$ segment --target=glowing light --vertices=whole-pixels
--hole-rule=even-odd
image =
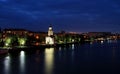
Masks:
[[[5,46],[9,46],[9,44],[7,43],[5,43]]]
[[[72,43],[73,42],[76,40],[72,39]]]
[[[10,59],[11,61],[10,56],[6,56],[8,57],[5,57],[4,64],[4,69],[5,67],[4,71],[5,69],[5,74],[9,74],[10,70]]]
[[[84,38],[87,38],[85,35]]]
[[[104,41],[101,41],[101,43],[102,45]]]
[[[11,38],[6,38],[5,41],[5,46],[10,46],[11,42]]]
[[[52,30],[52,27],[49,27],[49,30]]]
[[[45,51],[45,70],[46,74],[54,74],[52,73],[54,61],[54,48],[46,48]]]
[[[40,43],[36,42],[35,44],[36,46],[40,45]]]
[[[52,44],[50,45],[54,44],[54,39],[50,37],[46,37],[46,44]]]
[[[20,57],[24,57],[25,56],[25,52],[23,51],[20,52]]]
[[[25,53],[26,52],[22,51],[20,53],[20,68],[21,72],[24,72],[25,70]]]
[[[26,38],[19,38],[18,41],[20,45],[25,45],[26,41]]]
[[[76,49],[75,48],[74,44],[72,44],[72,50]]]
[[[36,39],[39,39],[39,36],[37,34]]]
[[[53,35],[53,31],[51,25],[48,30],[48,36],[52,36]]]

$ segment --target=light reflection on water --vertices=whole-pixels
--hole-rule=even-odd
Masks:
[[[71,54],[72,62],[74,61],[74,52],[75,46],[76,45],[72,44],[72,50]]]
[[[107,40],[108,43],[117,43],[117,40]]]
[[[26,52],[22,51],[21,50],[19,59],[20,63],[20,71],[22,74],[25,73],[25,53]]]
[[[72,50],[76,49],[75,48],[75,45],[73,43],[72,45]]]
[[[59,47],[59,51],[58,56],[59,54],[59,61],[61,59],[62,53],[62,49],[63,48]]]
[[[101,44],[105,43],[103,42],[105,41],[101,41]]]
[[[46,48],[45,51],[45,74],[53,74],[53,70],[54,60],[54,48]]]
[[[80,71],[80,69],[87,72],[87,73],[85,74],[89,74],[88,72],[94,72],[95,70],[105,72],[103,71],[110,72],[115,68],[114,70],[117,70],[120,65],[119,66],[120,59],[119,61],[120,57],[119,42],[117,41],[111,41],[111,43],[104,41],[103,44],[95,42],[91,45],[92,44],[86,44],[78,46],[73,44],[65,47],[54,48],[47,48],[42,51],[43,50],[38,50],[34,53],[29,52],[25,51],[27,52],[22,51],[17,55],[11,56],[13,55],[9,55],[0,60],[0,66],[4,65],[2,66],[4,67],[0,67],[1,70],[4,70],[0,72],[0,74],[36,74],[70,74],[65,71],[72,72],[69,70],[73,70],[73,72],[78,72],[78,74],[82,74]],[[75,73],[70,73],[73,74],[77,74]],[[97,72],[96,74],[98,74]],[[103,74],[102,72],[101,74]]]
[[[5,74],[9,74],[10,70],[10,65],[11,61],[10,63],[11,59],[10,56],[6,56],[8,57],[5,57],[4,62],[4,72]]]

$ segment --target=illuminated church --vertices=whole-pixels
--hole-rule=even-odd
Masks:
[[[48,36],[46,38],[46,44],[53,45],[54,43],[54,36],[52,26],[49,26],[48,32]]]

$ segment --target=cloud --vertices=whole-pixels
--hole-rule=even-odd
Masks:
[[[36,28],[34,25],[41,27],[45,27],[49,25],[45,25],[51,23],[58,24],[53,26],[61,26],[61,28],[68,29],[70,24],[75,24],[70,26],[75,28],[73,29],[78,29],[79,31],[78,27],[85,29],[85,27],[91,27],[92,29],[96,28],[92,25],[95,25],[96,27],[96,24],[100,25],[109,25],[120,24],[119,20],[117,19],[120,19],[120,1],[118,0],[58,0],[60,1],[56,0],[0,0],[0,8],[1,6],[0,13],[0,24],[6,24],[6,20],[7,22],[7,24],[25,24],[20,26],[24,26],[26,24],[30,24],[31,26]],[[109,28],[112,30],[112,29],[110,26]],[[39,24],[43,24],[44,25],[39,25]],[[69,26],[64,26],[64,25],[68,25]],[[98,28],[102,28],[102,26],[101,27]]]
[[[0,2],[7,2],[7,0],[0,0]]]

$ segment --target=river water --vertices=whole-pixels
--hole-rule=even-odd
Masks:
[[[14,54],[9,53],[9,54],[4,56],[0,56],[0,74],[110,74],[120,74],[120,40],[115,40],[111,41],[105,41],[89,43],[81,44],[73,44],[68,46],[55,48],[50,48],[40,49],[33,51],[29,52],[21,51],[18,53]]]

